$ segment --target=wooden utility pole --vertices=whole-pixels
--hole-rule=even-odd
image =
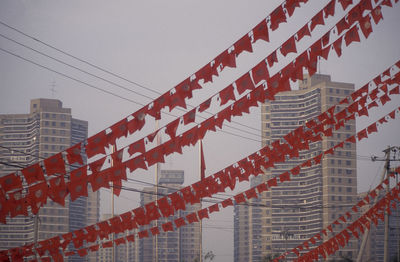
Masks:
[[[390,163],[391,161],[395,161],[395,159],[391,160],[391,151],[396,152],[400,147],[392,146],[388,146],[388,148],[383,151],[385,154],[385,158],[381,159],[375,156],[371,157],[372,161],[385,161],[385,165],[383,170],[382,173],[381,180],[381,184],[386,178],[389,179],[390,167]],[[385,210],[384,221],[384,262],[389,262],[389,216],[387,212]],[[356,262],[361,262],[362,255],[363,255],[367,239],[369,234],[369,230],[367,229],[366,228],[357,258]],[[390,187],[390,183],[389,183],[386,188],[385,193],[387,194],[389,191]],[[373,201],[372,205],[374,205],[377,201],[378,196]]]

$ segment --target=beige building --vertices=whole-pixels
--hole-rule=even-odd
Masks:
[[[355,202],[357,197],[356,148],[353,143],[345,143],[343,149],[336,150],[334,155],[325,156],[320,164],[302,169],[299,175],[262,194],[261,199],[254,200],[252,206],[235,205],[235,252],[234,257],[236,262],[259,261],[267,255],[281,254],[292,249],[320,232],[334,221]],[[339,102],[354,91],[354,84],[333,82],[328,75],[315,74],[312,78],[306,76],[297,90],[277,94],[274,101],[266,101],[262,106],[262,146],[269,145],[274,141],[280,139],[289,132],[309,121]],[[256,185],[287,171],[355,134],[355,121],[351,120],[342,128],[333,132],[333,136],[329,137],[324,136],[322,141],[310,143],[309,150],[304,150],[299,153],[299,157],[290,159],[267,170],[264,175],[251,180],[251,185]],[[357,241],[351,241],[347,247],[338,252],[336,256],[356,257]],[[332,229],[336,232],[342,231],[342,227],[337,226]],[[338,106],[335,112],[339,112],[344,106]],[[329,233],[323,240],[327,239],[334,234]],[[288,258],[294,258],[295,254],[291,253]]]
[[[26,167],[63,150],[87,138],[88,128],[88,122],[72,118],[71,109],[62,107],[62,102],[54,99],[35,99],[30,101],[30,114],[6,114],[0,115],[0,166],[0,177]],[[88,198],[81,197],[71,203],[67,197],[65,206],[60,205],[48,199],[47,204],[39,210],[38,229],[38,241],[43,240],[98,222],[99,202],[99,193],[90,193]],[[20,216],[8,220],[6,225],[0,224],[0,251],[34,242],[34,219],[30,212],[28,217]],[[84,258],[77,256],[69,257],[67,261],[97,261],[96,254],[91,254]]]
[[[186,216],[186,215],[198,210],[201,206],[197,204],[192,206],[187,205],[185,211],[179,211],[174,214],[176,215],[166,218],[162,218],[158,220],[158,226],[160,229],[160,233],[157,237],[153,236],[146,238],[140,239],[139,244],[139,256],[137,261],[146,262],[152,262],[156,261],[156,254],[158,257],[158,262],[192,262],[199,258],[200,253],[200,238],[201,240],[200,224],[196,223],[188,224],[179,228],[174,227],[174,231],[164,233],[160,226],[165,222],[172,221],[177,218]],[[159,184],[158,193],[160,198],[164,195],[175,192],[181,188],[184,181],[184,170],[161,170],[159,177]],[[156,187],[148,187],[143,189],[141,196],[141,206],[153,201],[156,200]],[[148,228],[156,226],[155,222],[152,222]]]

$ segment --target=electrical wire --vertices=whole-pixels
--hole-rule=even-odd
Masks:
[[[79,71],[101,80],[118,87],[124,90],[146,98],[152,101],[156,98],[145,95],[131,89],[109,80],[72,65],[67,63],[63,61],[38,50],[28,46],[24,44],[6,36],[0,33],[0,37],[2,37],[14,43],[48,58]],[[234,129],[259,137],[261,134],[255,134],[251,132],[228,125],[225,126]],[[240,123],[235,121],[230,122],[261,132],[259,129],[246,125]],[[177,108],[178,110],[184,112],[189,111],[182,108]],[[164,113],[171,116],[177,117],[177,116],[170,114],[165,111],[161,111]],[[203,111],[209,115],[214,115],[208,111]],[[194,108],[196,107],[189,104],[188,105],[189,108]],[[203,119],[207,118],[199,115],[197,116]],[[134,103],[144,106],[144,105],[137,102]]]
[[[12,56],[14,56],[22,60],[35,65],[42,68],[54,73],[60,75],[64,77],[95,89],[102,92],[113,96],[127,101],[133,103],[138,104],[144,106],[144,104],[114,93],[105,89],[98,87],[86,82],[58,71],[51,68],[38,63],[34,61],[19,55],[12,52],[4,49],[0,47],[0,51],[2,51]],[[251,141],[258,142],[256,143],[261,143],[261,140],[254,139],[240,135],[220,129],[219,128],[218,132],[220,132],[228,134],[245,139]],[[177,116],[167,112],[164,113],[170,116],[177,117],[179,116]]]

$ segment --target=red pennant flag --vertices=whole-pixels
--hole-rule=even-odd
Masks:
[[[380,98],[380,102],[383,104],[381,105],[385,105],[387,102],[391,101],[391,100],[387,94],[385,94],[381,97]]]
[[[360,42],[360,40],[358,32],[357,26],[353,26],[348,32],[347,31],[344,37],[345,39],[346,46],[350,45],[353,42]]]
[[[157,163],[165,163],[164,157],[163,146],[164,145],[159,145],[161,146],[158,146],[145,153],[145,159],[149,167]]]
[[[168,217],[172,215],[174,211],[172,206],[169,204],[168,199],[167,197],[163,197],[157,201],[157,204],[161,212],[161,213],[164,217]]]
[[[261,39],[267,42],[269,42],[269,35],[267,23],[265,19],[257,25],[253,30],[253,34],[254,42]]]
[[[26,168],[21,171],[25,178],[28,184],[29,185],[33,183],[43,181],[45,180],[43,170],[38,163],[35,164],[30,166]]]
[[[74,201],[81,196],[88,196],[87,185],[87,177],[84,177],[84,178],[73,180],[69,182],[67,186],[68,190],[70,193],[71,200]]]
[[[176,211],[181,210],[186,210],[186,208],[184,200],[181,196],[181,195],[176,192],[173,193],[168,196],[169,197],[171,201],[171,205]]]
[[[151,202],[145,205],[146,217],[146,221],[150,222],[156,220],[160,218],[160,213],[159,215],[158,207],[157,207],[155,202]]]
[[[347,20],[349,25],[352,25],[361,20],[362,16],[361,12],[360,7],[361,6],[357,5],[355,7],[350,10],[347,16]]]
[[[267,183],[268,187],[270,188],[276,186],[277,186],[277,178],[275,177],[273,178],[268,180]]]
[[[251,200],[249,199],[253,198],[257,198],[257,194],[255,188],[250,188],[250,189],[245,191],[245,192],[247,199]]]
[[[272,31],[276,30],[279,26],[279,24],[286,22],[286,16],[283,10],[282,6],[279,6],[271,13],[270,18],[270,27]]]
[[[262,183],[260,184],[256,187],[259,194],[261,194],[263,192],[268,190],[267,185],[264,183]]]
[[[285,173],[282,173],[279,177],[281,183],[286,182],[284,181],[288,181],[292,180],[290,178],[290,174],[287,172],[283,172]]]
[[[323,46],[327,46],[329,44],[330,38],[330,31],[328,31],[322,38],[322,42]]]
[[[389,91],[389,95],[398,94],[400,94],[400,86],[397,86],[395,87]]]
[[[264,60],[262,61],[252,69],[252,76],[255,84],[257,84],[263,80],[267,81],[269,78],[269,74],[267,66]]]
[[[350,27],[350,26],[347,22],[345,18],[342,18],[337,24],[336,26],[337,30],[337,34],[340,35],[341,35],[342,32]]]
[[[236,84],[237,90],[240,95],[247,90],[254,90],[255,88],[255,87],[252,81],[249,73],[246,73],[235,82]],[[265,63],[264,64],[265,66]]]
[[[294,40],[294,36],[293,36],[287,40],[281,47],[280,50],[283,56],[285,56],[290,53],[295,53],[297,52],[295,38]]]
[[[128,153],[129,153],[131,157],[134,153],[139,152],[142,154],[146,152],[145,147],[144,139],[141,139],[136,142],[130,145],[128,149]]]
[[[171,112],[174,108],[179,106],[180,107],[186,109],[186,104],[185,99],[178,93],[174,93],[176,94],[171,95],[171,101],[169,105],[169,111]]]
[[[268,63],[269,67],[271,67],[275,64],[274,63],[278,62],[276,51],[275,49],[267,58]]]
[[[343,10],[345,11],[349,5],[350,5],[354,2],[351,0],[338,0],[342,6]]]
[[[113,137],[112,140],[114,141],[118,138],[127,136],[128,129],[127,126],[127,120],[125,119],[123,119],[118,122],[110,127],[111,131],[112,131],[111,136]]]
[[[297,41],[299,41],[305,36],[311,36],[310,30],[309,29],[308,24],[305,24],[297,33]]]
[[[220,92],[220,104],[221,106],[225,104],[230,100],[235,100],[234,92],[233,87],[234,86],[230,85],[229,86],[225,88],[221,91]]]
[[[372,7],[371,0],[363,0],[358,4],[360,5],[361,15],[362,15],[364,11],[372,11]],[[389,0],[389,4],[390,2],[390,0]]]
[[[59,177],[56,177],[50,180],[49,181],[50,186],[49,187],[48,194],[51,199],[55,202],[61,204],[59,205],[65,206],[65,198],[67,194],[67,189],[63,175]]]
[[[110,188],[109,181],[109,173],[106,171],[101,171],[103,172],[99,172],[92,174],[89,178],[89,182],[90,182],[92,187],[92,191],[95,192],[101,188]]]
[[[145,211],[143,207],[140,207],[133,210],[134,216],[134,220],[139,226],[143,226],[148,224],[148,222],[146,218]]]
[[[376,123],[371,124],[370,126],[368,126],[367,130],[369,135],[370,134],[374,132],[377,132],[377,128]]]
[[[198,218],[196,213],[191,213],[186,216],[186,217],[189,223],[189,224],[197,222],[199,222]]]
[[[147,113],[147,108],[143,108],[133,114],[131,115],[135,118],[130,121],[129,121],[127,125],[129,133],[131,134],[137,131],[142,129],[145,123],[145,117]]]
[[[222,69],[226,67],[236,68],[236,57],[234,52],[230,53],[229,54],[228,50],[225,50],[223,53],[218,56],[215,60],[215,64],[217,65],[221,64]]]
[[[95,155],[100,154],[105,154],[105,147],[107,144],[107,137],[105,133],[105,131],[103,131],[99,133],[89,138],[88,137],[86,148],[86,153],[89,159]]]
[[[143,239],[144,238],[149,237],[148,230],[144,230],[139,232],[138,233],[139,239]]]
[[[31,207],[33,215],[34,214],[38,214],[36,213],[40,210],[38,209],[43,206],[47,201],[48,191],[48,187],[46,183],[38,183],[33,186],[29,187],[29,190],[28,197]]]
[[[9,198],[7,202],[8,202],[5,209],[10,211],[10,216],[11,218],[15,217],[19,215],[28,216],[27,202],[25,198],[22,197],[22,191],[15,191],[17,192],[9,193]]]
[[[253,52],[251,41],[250,37],[247,34],[244,36],[235,43],[234,46],[236,56],[237,56],[244,51],[247,51],[251,53]]]
[[[202,112],[206,110],[210,107],[211,102],[211,98],[207,100],[201,104],[200,104],[199,108],[199,112]]]
[[[219,210],[219,206],[217,202],[216,204],[212,205],[208,208],[209,210],[209,212],[210,214],[214,212],[218,212]]]
[[[207,208],[203,208],[205,209],[202,209],[197,212],[198,214],[199,219],[201,219],[201,220],[205,218],[207,218],[208,220],[209,217]]]
[[[188,125],[190,123],[195,122],[196,114],[196,108],[193,108],[192,110],[184,114],[183,119],[184,121],[184,125]]]
[[[168,222],[163,224],[162,225],[163,231],[166,232],[173,231],[173,226],[172,222]]]
[[[230,199],[227,199],[221,202],[223,208],[225,208],[229,206],[233,206],[233,204],[232,199],[228,198]]]
[[[381,8],[379,5],[372,11],[371,15],[372,14],[373,19],[376,25],[377,24],[383,19],[383,18],[381,10]]]
[[[307,65],[306,65],[310,76],[314,75],[315,74],[317,70],[318,60],[318,56],[314,55],[311,53],[310,52],[310,57]]]
[[[291,17],[293,14],[295,10],[295,8],[300,7],[300,5],[299,1],[295,0],[288,0],[287,2],[286,0],[286,3],[285,7],[289,17]]]
[[[234,196],[234,197],[236,204],[238,204],[242,203],[246,201],[243,193],[241,193]]]
[[[342,53],[342,42],[343,36],[342,36],[338,38],[333,44],[334,49],[336,52],[338,57],[340,57]]]
[[[1,188],[0,190],[3,189],[5,193],[11,190],[18,189],[22,188],[22,182],[19,176],[15,173],[13,173],[0,178],[0,182]]]
[[[324,25],[323,10],[322,10],[314,16],[311,20],[310,28],[312,32],[313,31],[317,25]]]
[[[130,172],[132,172],[137,169],[140,168],[147,170],[147,168],[146,164],[144,160],[144,155],[139,155],[138,157],[131,159],[126,162],[126,166],[129,168]]]
[[[81,165],[83,165],[83,160],[81,154],[81,147],[82,143],[79,143],[71,147],[66,150],[67,154],[67,159],[69,164],[72,164],[77,163]]]
[[[57,153],[59,154],[56,154],[51,157],[44,160],[44,165],[48,176],[58,174],[64,174],[66,173],[65,168],[65,164],[61,153]]]
[[[335,8],[335,6],[336,0],[331,0],[329,3],[324,9],[325,16],[323,17],[328,18],[330,16],[334,16]]]

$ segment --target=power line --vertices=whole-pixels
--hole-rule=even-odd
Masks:
[[[72,65],[67,63],[63,61],[38,50],[28,46],[24,44],[6,36],[0,33],[0,36],[12,42],[24,47],[28,49],[60,63],[79,71],[86,74],[104,81],[108,83],[118,87],[126,91],[131,92],[137,95],[142,96],[153,101],[155,98],[145,95],[126,87],[114,82],[104,78]],[[258,129],[247,125],[245,125],[235,121],[231,121],[231,122],[241,126],[261,132],[262,131]],[[256,134],[228,125],[225,126],[256,136],[260,136],[260,134]],[[184,112],[188,111],[181,108],[177,109]],[[203,111],[209,115],[213,115],[213,114],[207,111]],[[195,107],[188,104],[189,107],[194,108],[196,108]],[[199,115],[200,118],[207,119],[204,117]],[[167,113],[164,110],[163,113]],[[215,96],[214,94],[213,97]]]
[[[16,57],[29,63],[31,63],[37,66],[62,76],[69,79],[90,87],[102,92],[113,96],[127,101],[133,103],[138,104],[144,106],[144,104],[114,93],[105,89],[95,86],[86,82],[65,74],[61,72],[55,70],[51,68],[38,63],[7,50],[4,49],[0,47],[0,51],[2,51],[8,54]],[[247,137],[230,132],[221,129],[216,131],[221,132],[228,134],[245,139],[259,143],[262,141],[258,140]],[[177,116],[167,112],[163,112],[167,115],[174,117],[179,117]],[[231,128],[236,129],[238,128],[235,128],[231,127]],[[245,131],[248,133],[250,132]]]

